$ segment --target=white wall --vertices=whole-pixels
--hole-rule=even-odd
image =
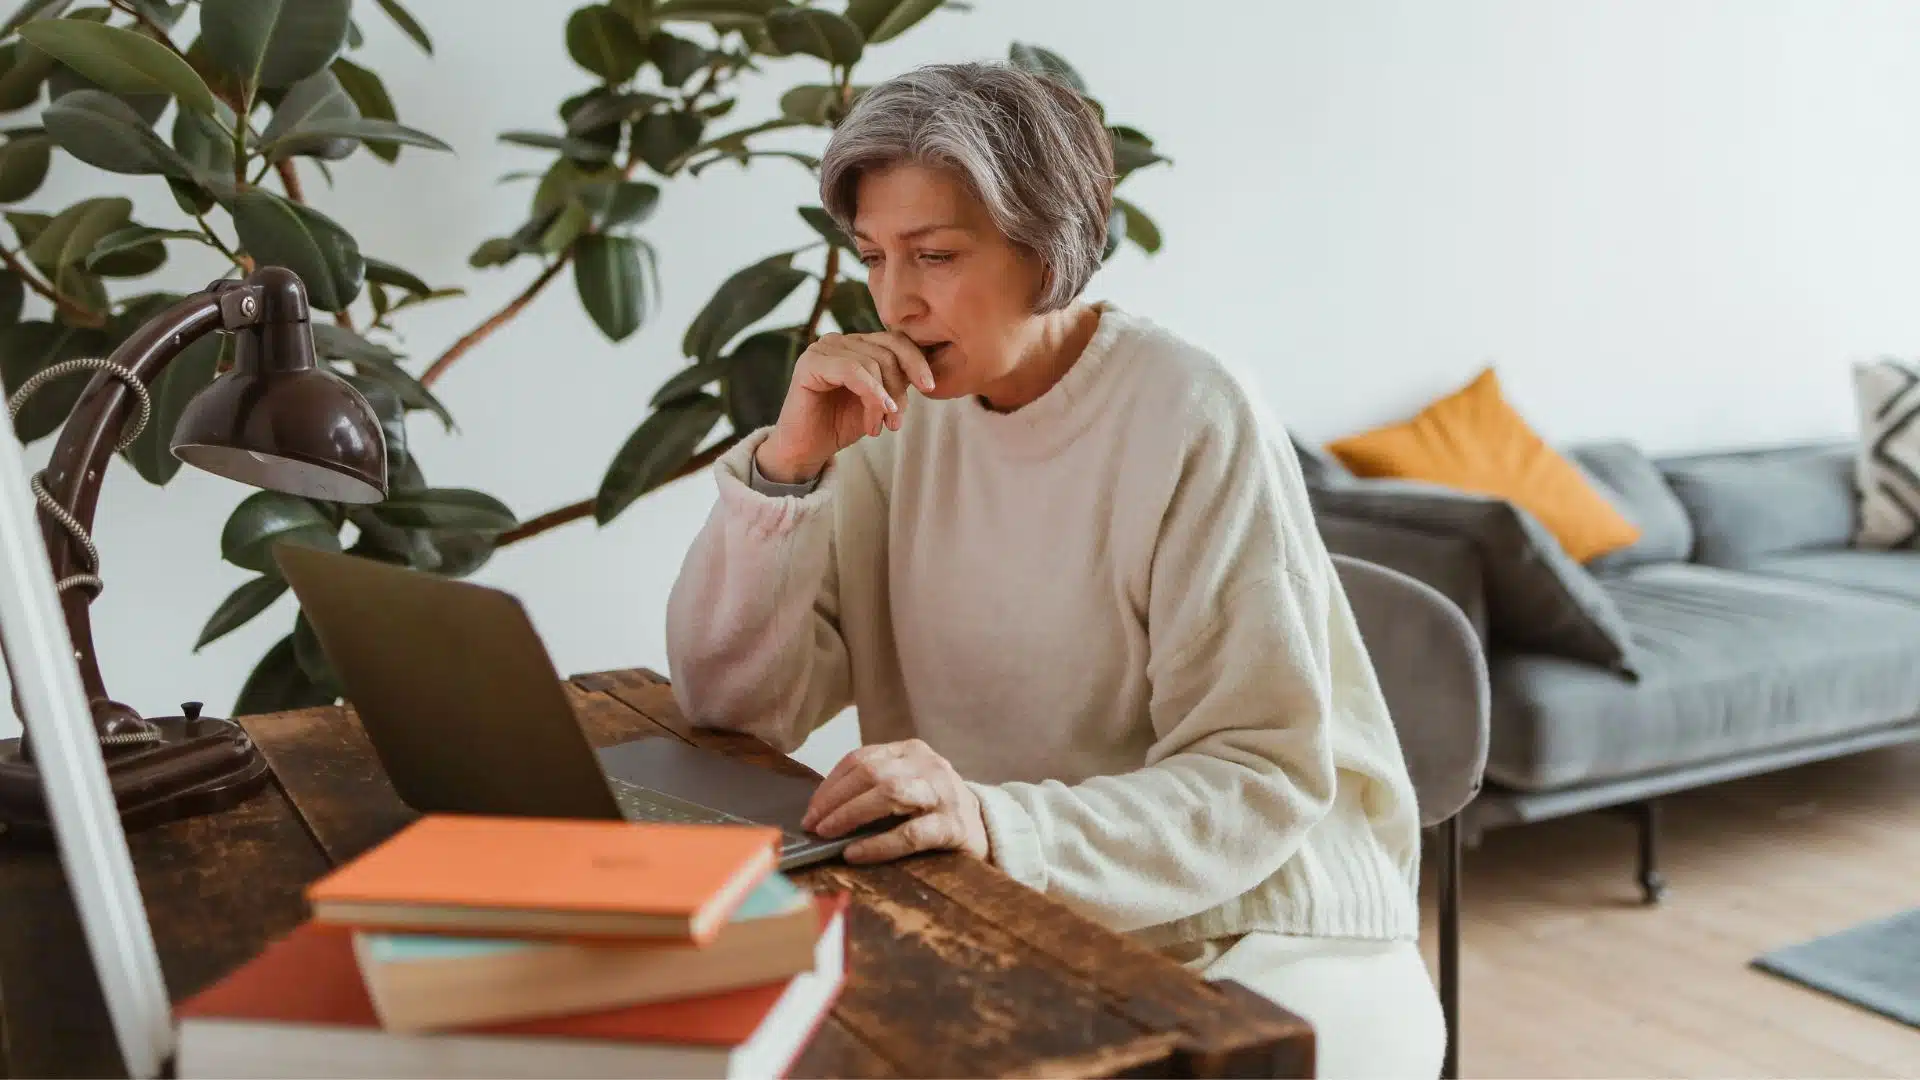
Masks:
[[[1152,261],[1128,250],[1096,278],[1093,289],[1251,367],[1283,417],[1314,441],[1399,417],[1493,361],[1518,405],[1553,440],[1621,433],[1661,450],[1828,435],[1852,429],[1845,365],[1863,354],[1920,350],[1920,4],[1850,0],[1452,0],[1209,0],[976,0],[972,14],[944,13],[876,55],[865,80],[926,60],[1001,55],[1014,38],[1056,47],[1085,73],[1114,116],[1152,133],[1177,163],[1139,174],[1127,193],[1159,219],[1168,247]],[[418,423],[417,445],[436,483],[484,486],[526,516],[589,494],[655,386],[678,366],[679,334],[716,283],[744,262],[811,237],[791,209],[810,195],[802,170],[769,160],[745,172],[727,165],[672,189],[649,234],[664,256],[665,307],[643,333],[610,347],[560,287],[464,361],[440,387],[465,429],[449,439]],[[367,62],[385,74],[405,120],[447,137],[458,157],[408,152],[396,171],[362,156],[338,170],[338,189],[309,178],[309,194],[384,257],[473,294],[406,322],[416,352],[430,356],[519,289],[532,269],[469,272],[463,259],[478,241],[516,225],[530,191],[494,179],[544,159],[494,140],[501,129],[553,129],[555,103],[588,85],[560,44],[565,4],[408,0],[436,36],[438,57],[425,59],[366,4]],[[187,471],[161,492],[121,467],[108,483],[97,520],[109,586],[94,610],[110,687],[152,713],[197,697],[224,711],[254,660],[290,624],[291,601],[197,657],[187,650],[212,606],[245,575],[217,559],[217,533],[243,489]],[[480,576],[526,598],[563,672],[646,664],[664,669],[662,611],[676,563],[711,501],[711,481],[698,477],[646,500],[606,530],[578,523],[502,553]],[[143,217],[164,224],[172,204],[154,181],[112,182],[63,162],[37,204],[62,205],[85,188],[133,189]],[[778,77],[729,120],[771,116],[774,91],[818,69],[801,58],[769,64]],[[801,754],[821,766],[848,744],[843,724]],[[201,283],[197,265],[174,284]]]

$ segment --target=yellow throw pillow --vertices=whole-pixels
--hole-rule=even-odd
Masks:
[[[1502,498],[1533,513],[1575,560],[1581,563],[1638,541],[1641,530],[1621,515],[1572,463],[1548,446],[1505,400],[1493,369],[1487,368],[1465,387],[1432,403],[1409,420],[1335,441],[1327,449],[1357,475],[1418,480]]]

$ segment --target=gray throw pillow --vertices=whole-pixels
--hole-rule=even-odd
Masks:
[[[1586,564],[1590,570],[1603,575],[1654,562],[1683,562],[1688,560],[1696,539],[1686,508],[1667,483],[1656,464],[1635,444],[1626,440],[1601,440],[1568,449],[1567,457],[1589,477],[1598,492],[1641,531],[1641,538],[1630,546],[1593,558]]]
[[[1844,548],[1853,543],[1860,515],[1855,483],[1855,446],[1843,443],[1777,447],[1752,452],[1708,455],[1662,463],[1664,476],[1692,520],[1696,537],[1692,560],[1709,565],[1738,568],[1758,558],[1791,551]]]
[[[1594,576],[1574,560],[1534,515],[1503,499],[1419,481],[1392,479],[1358,479],[1351,483],[1310,492],[1316,511],[1466,537],[1473,543],[1481,559],[1490,639],[1496,644],[1524,651],[1552,654],[1592,663],[1631,677],[1635,675],[1630,628]]]

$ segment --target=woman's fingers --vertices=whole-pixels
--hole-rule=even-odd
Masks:
[[[840,805],[817,820],[811,830],[823,837],[834,838],[874,821],[893,815],[911,815],[932,809],[939,804],[939,796],[932,783],[923,777],[908,775],[885,778]]]
[[[903,334],[891,332],[875,334],[828,334],[819,339],[809,350],[823,361],[813,368],[824,381],[852,392],[862,401],[857,421],[849,409],[842,423],[857,424],[865,435],[876,436],[886,429],[898,430],[902,425],[910,385],[929,391],[933,386],[931,368],[915,343]]]
[[[889,392],[879,371],[879,365],[857,351],[849,349],[836,352],[834,365],[823,373],[843,387],[859,396],[865,404],[865,426],[870,434],[876,433],[874,429],[885,422],[885,418],[899,412],[897,400]]]
[[[862,397],[866,405],[864,413],[864,429],[869,436],[876,436],[890,424],[890,418],[898,413],[899,407],[897,402],[887,390],[880,375],[867,366],[856,360],[850,360],[850,379],[863,390]]]
[[[824,818],[858,795],[877,786],[887,761],[899,754],[898,744],[882,744],[861,746],[842,757],[814,791],[802,821],[803,828],[812,829]]]
[[[896,860],[923,851],[955,849],[964,846],[964,838],[958,820],[943,808],[942,812],[919,815],[886,832],[859,840],[843,849],[843,859],[850,864],[863,864]]]
[[[888,420],[888,426],[897,430],[903,418],[908,386],[907,376],[894,352],[870,336],[844,337],[843,344],[876,374],[880,377],[888,392],[903,407]]]
[[[934,376],[930,365],[921,349],[910,337],[899,331],[890,331],[877,335],[869,335],[867,339],[881,345],[891,353],[906,377],[923,392],[932,392],[935,388]]]
[[[909,383],[909,374],[904,368],[898,353],[879,334],[846,338],[847,345],[875,363],[891,393],[904,399]]]
[[[880,430],[890,428],[897,429],[901,419],[904,397],[904,387],[889,379],[885,366],[869,355],[857,350],[851,353],[852,362],[864,369],[872,383],[880,388],[885,404],[883,411],[876,413],[869,411],[867,421],[870,435],[878,435]]]

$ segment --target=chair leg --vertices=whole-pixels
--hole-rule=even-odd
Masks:
[[[1642,890],[1644,903],[1648,905],[1658,904],[1666,893],[1667,882],[1658,865],[1658,849],[1660,818],[1659,803],[1652,798],[1636,804],[1635,811],[1639,831],[1638,880]]]
[[[1440,853],[1438,912],[1439,920],[1439,982],[1447,1041],[1441,1076],[1443,1080],[1455,1080],[1459,1077],[1460,1031],[1459,970],[1460,906],[1462,849],[1460,824],[1456,816],[1439,825]]]

